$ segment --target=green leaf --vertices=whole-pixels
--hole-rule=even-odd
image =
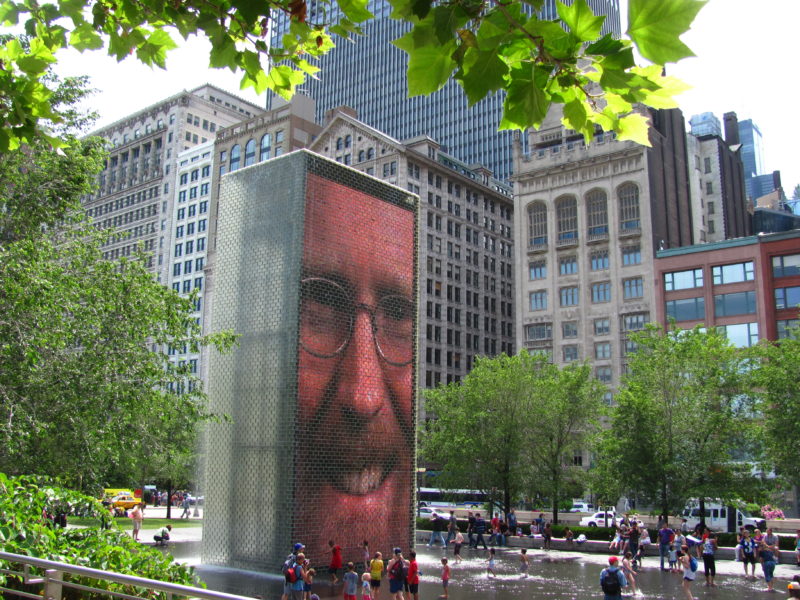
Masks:
[[[373,17],[373,15],[367,8],[368,0],[337,0],[338,6],[350,20],[356,23],[361,23]]]
[[[228,35],[224,33],[220,33],[216,38],[212,40],[212,46],[210,56],[209,66],[213,68],[222,68],[227,67],[234,71],[236,70],[238,52],[234,43]]]
[[[290,100],[295,91],[296,86],[302,84],[305,80],[304,75],[286,65],[277,65],[271,69],[267,75],[267,86],[286,100]],[[261,84],[257,79],[256,83]]]
[[[592,125],[587,118],[589,111],[585,103],[576,99],[564,105],[562,122],[565,127],[572,129],[583,134],[588,144],[591,139],[594,129]]]
[[[456,77],[466,93],[470,105],[474,104],[486,96],[489,92],[496,91],[502,88],[504,84],[504,77],[508,70],[508,66],[499,57],[496,51],[482,51],[471,48],[466,51],[462,66]]]
[[[641,55],[654,63],[662,65],[695,55],[680,39],[680,36],[687,31],[699,11],[705,4],[707,0],[630,0],[628,9],[629,23],[627,33],[636,45]]]
[[[610,33],[605,35],[595,42],[589,45],[585,49],[585,53],[593,55],[605,55],[617,53],[625,47],[625,43],[622,41],[615,38]]]
[[[639,113],[632,113],[618,120],[616,129],[619,140],[631,140],[645,146],[651,146],[648,134],[649,130],[649,123],[647,118],[643,115]]]
[[[550,97],[544,91],[550,71],[545,67],[535,67],[528,62],[519,67],[510,70],[510,79],[504,104],[504,110],[499,129],[525,129],[529,127],[538,127],[545,117],[551,103]]]
[[[455,41],[451,40],[442,46],[437,44],[430,26],[419,24],[405,35],[392,42],[399,48],[407,52],[409,56],[407,75],[409,96],[427,95],[440,89],[448,80],[457,66],[451,57],[455,49]]]
[[[562,21],[568,26],[571,33],[581,41],[589,41],[596,40],[600,35],[605,16],[595,16],[585,0],[575,0],[571,5],[567,5],[559,0],[556,4],[557,11]]]
[[[104,44],[102,39],[90,24],[86,23],[71,31],[69,44],[81,52],[88,49],[95,49],[102,48]]]

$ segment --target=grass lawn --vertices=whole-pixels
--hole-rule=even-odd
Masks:
[[[199,527],[203,525],[203,520],[198,518],[188,519],[184,519],[174,518],[170,519],[162,518],[144,518],[142,529],[159,529],[167,525],[172,525],[173,528]],[[68,522],[70,525],[83,526],[99,526],[99,520],[93,518],[77,517],[68,517]],[[131,529],[132,525],[131,520],[126,517],[119,517],[114,519],[120,529]]]

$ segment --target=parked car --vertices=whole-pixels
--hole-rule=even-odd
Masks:
[[[420,506],[417,513],[419,517],[424,518],[428,518],[432,519],[438,514],[432,508],[425,506]]]
[[[579,523],[579,526],[586,527],[604,527],[607,518],[608,526],[614,526],[616,523],[616,516],[614,512],[597,512],[592,515],[582,518]]]
[[[569,511],[573,513],[579,512],[583,512],[590,513],[594,511],[594,506],[589,503],[578,502],[574,502],[572,506]]]
[[[131,509],[135,506],[142,502],[142,500],[131,495],[119,494],[121,495],[114,496],[111,500],[111,505],[115,508],[121,508],[126,510]]]

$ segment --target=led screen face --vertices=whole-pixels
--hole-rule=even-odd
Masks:
[[[293,540],[305,543],[307,553],[318,564],[329,556],[329,539],[344,549],[345,560],[361,560],[361,544],[367,539],[371,549],[389,553],[394,546],[407,547],[412,537],[412,496],[414,457],[414,340],[416,331],[415,264],[415,212],[309,173],[307,184],[303,258],[300,288],[295,483],[294,493]]]

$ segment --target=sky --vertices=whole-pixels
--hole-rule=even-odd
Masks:
[[[765,154],[765,172],[781,171],[784,190],[790,197],[795,185],[800,184],[800,162],[797,143],[800,121],[793,113],[800,87],[796,76],[797,26],[800,21],[800,0],[709,0],[696,19],[691,30],[682,38],[697,56],[668,66],[668,73],[684,80],[694,87],[677,98],[686,117],[703,112],[713,112],[721,121],[724,112],[735,111],[740,120],[752,119],[762,132]],[[62,75],[88,74],[97,93],[91,103],[100,115],[98,126],[103,126],[182,90],[196,87],[208,82],[263,106],[265,101],[251,90],[239,90],[240,76],[225,70],[207,69],[208,44],[193,37],[168,56],[167,71],[147,68],[131,57],[120,63],[98,52],[65,51],[59,54],[58,72]],[[621,0],[624,29],[626,21],[627,0]]]

